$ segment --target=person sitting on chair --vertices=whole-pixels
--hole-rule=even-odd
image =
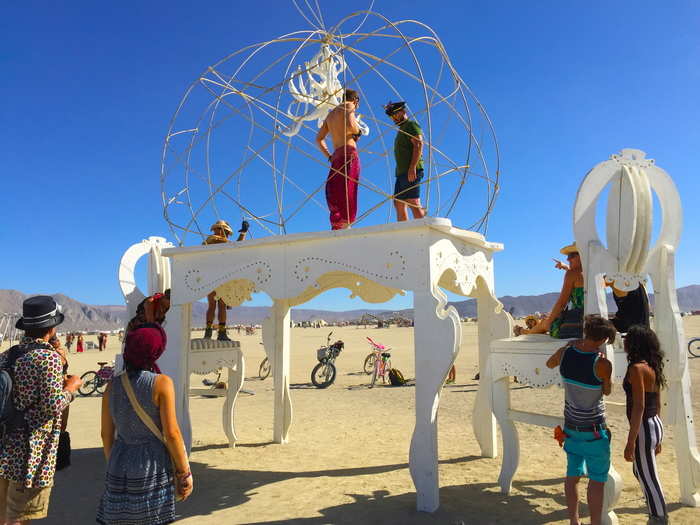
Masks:
[[[218,334],[217,339],[221,341],[231,341],[226,332],[227,311],[227,307],[223,300],[216,298],[216,292],[213,291],[207,295],[208,307],[206,314],[206,326],[204,336],[205,339],[211,339],[213,332],[213,322],[218,305]],[[227,222],[223,220],[219,220],[211,226],[212,235],[209,235],[203,244],[206,245],[226,243],[229,242],[229,236],[234,232]],[[249,223],[244,220],[242,222],[237,241],[241,241],[245,240],[249,227]]]
[[[564,339],[582,338],[583,321],[584,285],[580,258],[575,242],[559,250],[566,256],[569,263],[567,267],[559,261],[555,261],[558,267],[566,270],[563,285],[558,299],[547,317],[537,323],[533,328],[525,329],[519,326],[515,326],[515,335],[549,333],[550,337]]]

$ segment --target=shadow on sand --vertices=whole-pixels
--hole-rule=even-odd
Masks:
[[[561,478],[540,480],[535,483],[513,482],[517,495],[505,496],[499,493],[495,483],[476,483],[441,487],[441,508],[433,514],[421,513],[415,510],[416,497],[414,491],[392,496],[384,489],[365,494],[345,494],[354,500],[350,503],[319,509],[321,516],[316,517],[254,522],[260,524],[298,523],[302,524],[355,523],[409,524],[438,523],[445,524],[474,523],[474,516],[487,517],[489,523],[542,523],[566,519],[563,497],[554,496],[559,509],[546,515],[527,499],[534,498],[552,499],[552,494],[537,487],[563,483]],[[196,490],[188,501],[177,506],[178,518],[205,516],[222,509],[234,509],[250,500],[261,486],[298,478],[365,476],[407,469],[407,463],[358,468],[301,472],[265,471],[210,468],[205,464],[193,462],[191,466],[196,482]],[[101,448],[74,450],[71,468],[57,474],[52,496],[48,523],[94,523],[97,507],[104,487],[104,460]],[[474,456],[442,460],[440,464],[459,464],[482,459]],[[245,523],[231,514],[231,523]],[[329,481],[328,489],[333,492],[333,482]],[[203,450],[211,447],[198,447],[194,450]],[[252,447],[266,444],[249,444]]]

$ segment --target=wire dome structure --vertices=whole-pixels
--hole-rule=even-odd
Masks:
[[[405,101],[409,116],[422,127],[425,176],[420,183],[422,203],[428,215],[446,217],[454,215],[465,228],[485,233],[499,188],[499,150],[495,130],[483,106],[457,72],[435,30],[416,20],[391,21],[371,9],[350,14],[328,29],[319,9],[300,14],[314,27],[241,48],[207,68],[186,91],[170,123],[164,145],[161,169],[161,187],[164,216],[180,246],[208,236],[210,225],[217,220],[249,220],[254,235],[274,235],[322,229],[328,219],[324,188],[329,169],[327,159],[319,152],[314,138],[329,111],[342,102],[344,88],[356,89],[362,100],[357,111],[362,134],[357,145],[362,166],[359,182],[358,214],[354,224],[371,225],[393,220],[392,198],[395,176],[394,143],[398,128],[383,112],[388,101]]]

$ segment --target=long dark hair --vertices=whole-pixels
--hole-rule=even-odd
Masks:
[[[647,327],[642,325],[633,325],[628,330],[624,341],[624,345],[627,355],[628,363],[632,364],[644,361],[654,370],[656,378],[656,384],[659,389],[666,387],[666,380],[663,372],[664,362],[664,352],[661,350],[658,338],[654,331]]]

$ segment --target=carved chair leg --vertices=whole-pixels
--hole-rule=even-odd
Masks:
[[[410,446],[409,463],[410,471],[417,493],[417,507],[419,511],[434,512],[439,506],[438,452],[437,431],[437,414],[442,387],[454,359],[455,349],[459,347],[460,328],[459,317],[454,307],[443,309],[447,299],[439,290],[437,297],[428,292],[415,292],[414,297],[415,321],[416,404],[416,422]]]
[[[671,381],[669,399],[675,401],[677,413],[675,419],[676,423],[673,427],[674,441],[680,488],[680,500],[683,505],[694,507],[700,506],[700,496],[698,492],[700,488],[700,454],[697,448],[693,419],[692,406],[690,395],[690,381],[686,370],[681,381]]]
[[[276,300],[271,309],[271,316],[263,322],[263,341],[268,355],[273,355],[271,360],[274,388],[274,413],[273,442],[283,444],[288,442],[292,418],[292,408],[289,384],[290,330],[290,307],[286,301]]]
[[[604,491],[601,521],[601,525],[618,525],[618,519],[616,514],[613,509],[619,499],[623,486],[623,482],[621,477],[612,464],[611,464],[608,475],[608,479],[604,486]]]
[[[494,413],[502,434],[503,446],[503,456],[500,474],[499,473],[498,483],[503,494],[509,494],[512,487],[512,481],[519,465],[520,450],[519,449],[519,437],[517,429],[513,421],[509,418],[510,400],[510,378],[506,376],[496,381],[492,381],[493,403]]]
[[[229,441],[229,446],[234,447],[237,441],[237,437],[234,423],[235,419],[235,404],[238,396],[243,384],[245,375],[245,366],[242,352],[239,353],[235,369],[228,367],[228,386],[224,406],[222,411],[224,431]]]

